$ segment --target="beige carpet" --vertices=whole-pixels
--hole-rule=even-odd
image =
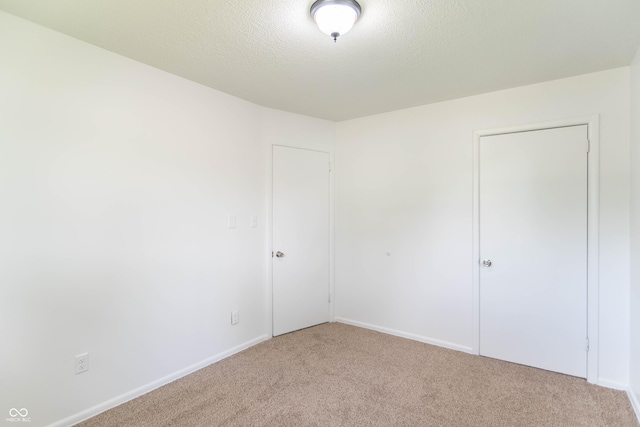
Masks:
[[[440,426],[639,426],[625,393],[588,384],[585,380],[445,349],[338,323],[317,326],[269,340],[84,422],[83,426]]]

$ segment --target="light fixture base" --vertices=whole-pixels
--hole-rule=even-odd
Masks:
[[[360,4],[355,0],[316,0],[312,5],[310,9],[310,13],[312,17],[315,17],[315,13],[317,12],[320,7],[332,5],[341,5],[348,6],[352,8],[356,11],[357,17],[359,17],[362,11]]]
[[[330,36],[336,42],[338,37],[347,33],[358,19],[362,11],[361,7],[356,0],[317,0],[311,5],[310,14],[322,32]]]

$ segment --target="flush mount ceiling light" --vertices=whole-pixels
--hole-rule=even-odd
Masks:
[[[346,34],[352,27],[358,18],[361,12],[361,6],[354,0],[317,0],[311,5],[310,13],[320,30],[324,33],[331,36],[335,42],[339,36]]]

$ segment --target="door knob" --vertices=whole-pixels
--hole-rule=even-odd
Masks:
[[[482,265],[485,267],[491,267],[492,265],[492,261],[488,259],[486,259],[482,261]]]
[[[284,257],[284,253],[280,252],[282,251],[277,251],[275,255],[276,255],[276,257],[280,258]]]

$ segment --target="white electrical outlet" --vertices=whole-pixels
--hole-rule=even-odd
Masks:
[[[228,217],[228,228],[231,229],[236,228],[237,226],[237,222],[236,215],[231,215],[231,213]]]
[[[85,372],[89,370],[89,356],[88,352],[83,354],[77,355],[75,357],[75,374],[79,374]]]
[[[231,324],[234,325],[239,323],[239,311],[232,311],[231,314]]]

